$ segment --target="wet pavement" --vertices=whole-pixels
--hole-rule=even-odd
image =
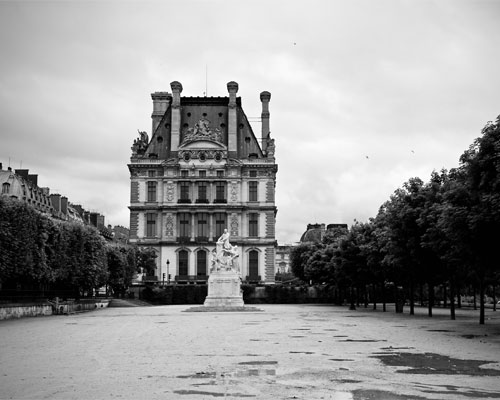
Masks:
[[[426,317],[426,309],[417,309],[417,315],[398,314],[362,308],[350,312],[346,307],[323,305],[259,305],[256,312],[186,312],[190,306],[168,306],[100,309],[87,313],[0,321],[0,399],[243,399],[247,398],[264,399],[400,400],[421,399],[500,399],[500,311],[487,311],[486,325],[478,325],[478,311],[459,310],[455,321],[449,320],[448,311],[435,309],[433,318]]]

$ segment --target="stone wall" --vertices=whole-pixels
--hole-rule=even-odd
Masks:
[[[50,304],[41,303],[39,304],[12,304],[0,305],[0,320],[11,319],[15,318],[40,316],[51,315],[53,314],[52,307]]]

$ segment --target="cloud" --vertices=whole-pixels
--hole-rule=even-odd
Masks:
[[[182,2],[0,2],[0,107],[0,161],[17,168],[21,165],[38,174],[40,183],[69,197],[70,201],[105,214],[108,222],[128,226],[129,178],[128,167],[131,145],[138,129],[151,131],[152,91],[170,91],[169,82],[179,80],[184,86],[183,96],[200,96],[208,89],[209,96],[227,96],[226,82],[237,80],[244,110],[249,117],[259,117],[261,110],[260,91],[271,91],[271,134],[276,140],[279,167],[277,185],[277,238],[280,243],[297,241],[308,223],[350,223],[374,216],[382,203],[411,176],[427,180],[432,170],[457,166],[459,156],[478,135],[483,125],[500,114],[498,101],[500,29],[496,20],[500,10],[499,2],[477,1],[403,2],[392,0],[350,2],[342,0],[301,2],[255,0],[238,2],[193,0]],[[255,135],[260,136],[260,123],[253,123]]]

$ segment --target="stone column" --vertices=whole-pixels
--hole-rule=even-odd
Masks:
[[[228,152],[230,157],[235,157],[237,153],[237,111],[236,94],[238,90],[238,84],[233,81],[227,83],[227,88],[229,93],[228,116]]]
[[[180,94],[183,89],[181,83],[175,81],[171,83],[172,95],[171,132],[171,151],[177,151],[180,144],[180,133],[181,121],[180,98]]]

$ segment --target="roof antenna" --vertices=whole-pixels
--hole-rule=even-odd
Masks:
[[[206,72],[205,76],[206,84],[205,97],[208,97],[208,67],[206,63]]]

